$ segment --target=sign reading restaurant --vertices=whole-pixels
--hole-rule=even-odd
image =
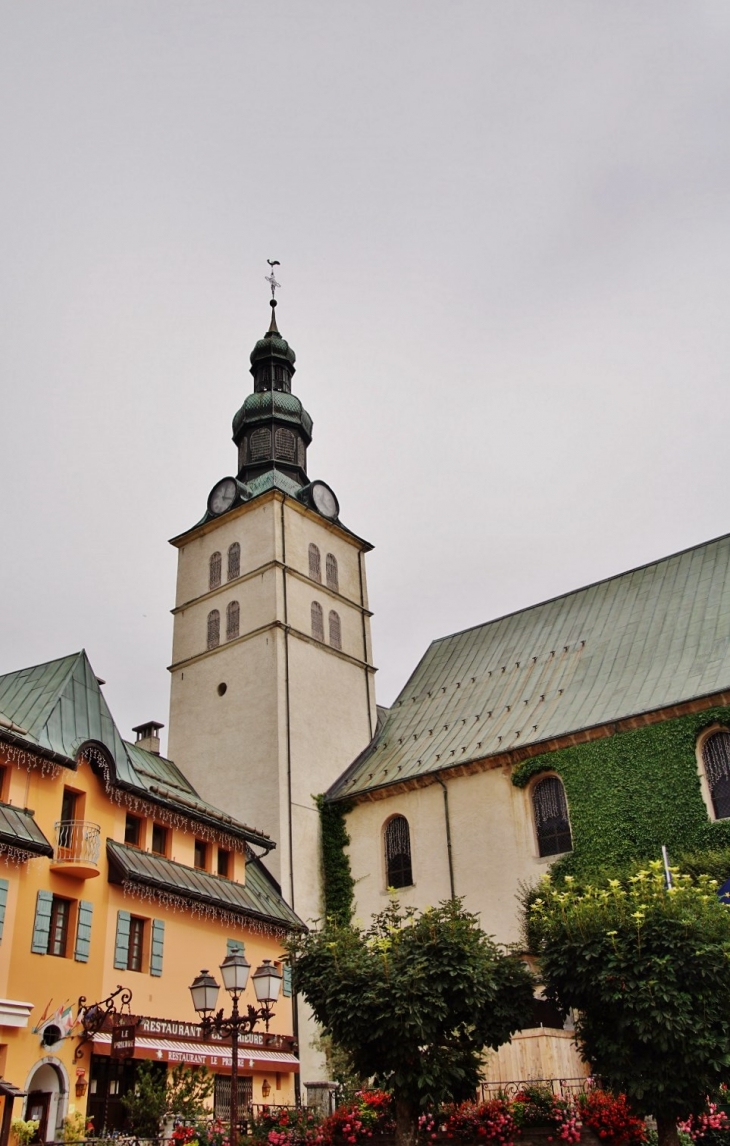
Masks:
[[[149,1017],[141,1017],[138,1021],[137,1032],[138,1036],[171,1038],[177,1040],[201,1042],[203,1038],[200,1025],[195,1023],[161,1019]],[[239,1035],[239,1045],[248,1046],[276,1046],[281,1036],[250,1033]],[[219,1042],[223,1044],[230,1043],[230,1036],[222,1037],[214,1032],[210,1032],[203,1037],[206,1043]]]

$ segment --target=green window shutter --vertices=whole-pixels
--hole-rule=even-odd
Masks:
[[[290,997],[292,994],[292,969],[290,964],[287,963],[282,966],[283,974],[282,991],[284,996]]]
[[[48,953],[53,896],[51,892],[39,890],[37,894],[36,910],[31,948],[32,953],[43,954]]]
[[[128,964],[131,913],[124,911],[118,911],[117,918],[116,941],[115,945],[114,966],[117,969],[127,970]]]
[[[152,926],[151,948],[150,969],[150,975],[157,977],[161,977],[163,968],[163,958],[164,936],[165,924],[163,920],[152,919]]]
[[[93,903],[86,901],[79,901],[76,941],[74,955],[75,960],[81,962],[88,962],[90,949],[91,929],[93,910]]]
[[[4,925],[8,895],[9,883],[6,879],[0,879],[0,941],[1,939]]]
[[[227,956],[234,954],[241,954],[245,955],[245,946],[243,940],[229,939],[226,942],[227,951],[226,952]]]

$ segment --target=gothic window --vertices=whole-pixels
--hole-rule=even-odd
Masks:
[[[266,460],[271,457],[271,431],[267,428],[259,428],[252,433],[250,439],[250,456],[251,462]]]
[[[532,799],[538,843],[538,850],[541,857],[560,854],[572,850],[572,839],[566,799],[562,782],[558,777],[552,776],[539,781],[532,790]]]
[[[723,730],[714,733],[707,738],[702,747],[702,756],[706,778],[709,787],[715,816],[719,819],[730,817],[730,732]]]
[[[341,649],[341,623],[339,614],[334,610],[329,612],[329,616],[328,620],[329,626],[329,645],[337,649]]]
[[[321,606],[317,601],[311,603],[311,620],[312,636],[317,640],[324,642],[324,628],[323,611]]]
[[[209,562],[209,589],[214,589],[220,586],[221,582],[222,568],[222,564],[221,553],[217,551],[211,555]]]
[[[326,580],[327,586],[335,591],[339,592],[338,575],[338,565],[336,557],[329,552],[326,557]]]
[[[321,583],[321,562],[320,551],[316,544],[310,543],[308,552],[309,564],[309,577],[313,580]]]
[[[277,428],[275,432],[275,450],[277,458],[286,461],[294,463],[296,460],[296,439],[294,434],[291,430],[284,428]]]
[[[229,581],[240,576],[240,544],[235,542],[228,548],[227,575]]]
[[[240,613],[239,601],[231,601],[228,605],[226,611],[226,639],[230,641],[239,636]]]
[[[207,623],[207,648],[212,649],[218,646],[220,642],[220,614],[218,610],[213,610],[208,614]]]
[[[395,888],[401,888],[413,885],[409,826],[407,819],[399,814],[390,819],[386,825],[384,834],[385,842],[386,877],[387,886]]]

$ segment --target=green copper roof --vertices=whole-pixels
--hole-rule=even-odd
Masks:
[[[329,791],[332,798],[343,798],[582,730],[730,689],[730,535],[476,627],[434,641],[385,718],[373,742]]]
[[[170,805],[256,845],[269,848],[273,846],[268,836],[233,819],[227,814],[204,801],[174,763],[124,741],[118,731],[85,651],[69,656],[0,676],[0,714],[8,724],[0,723],[0,737],[10,738],[53,753],[70,768],[74,768],[78,751],[86,742],[93,741],[107,749],[113,765],[113,783],[155,801]]]
[[[302,426],[311,441],[313,423],[311,417],[303,407],[299,398],[289,392],[273,390],[265,390],[247,394],[243,404],[234,417],[232,427],[235,441],[243,426],[271,420],[273,418]]]
[[[257,860],[251,858],[246,865],[246,883],[243,885],[107,839],[107,851],[110,867],[110,882],[129,881],[174,894],[248,917],[258,918],[292,929],[302,928],[303,924],[284,900]]]
[[[53,857],[53,848],[35,821],[30,810],[17,808],[8,804],[0,803],[0,844],[18,849],[33,855]]]

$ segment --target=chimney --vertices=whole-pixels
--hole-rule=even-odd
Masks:
[[[147,751],[156,755],[160,755],[160,745],[159,730],[163,728],[164,724],[154,721],[149,721],[133,728],[133,730],[136,734],[136,739],[135,746]]]

